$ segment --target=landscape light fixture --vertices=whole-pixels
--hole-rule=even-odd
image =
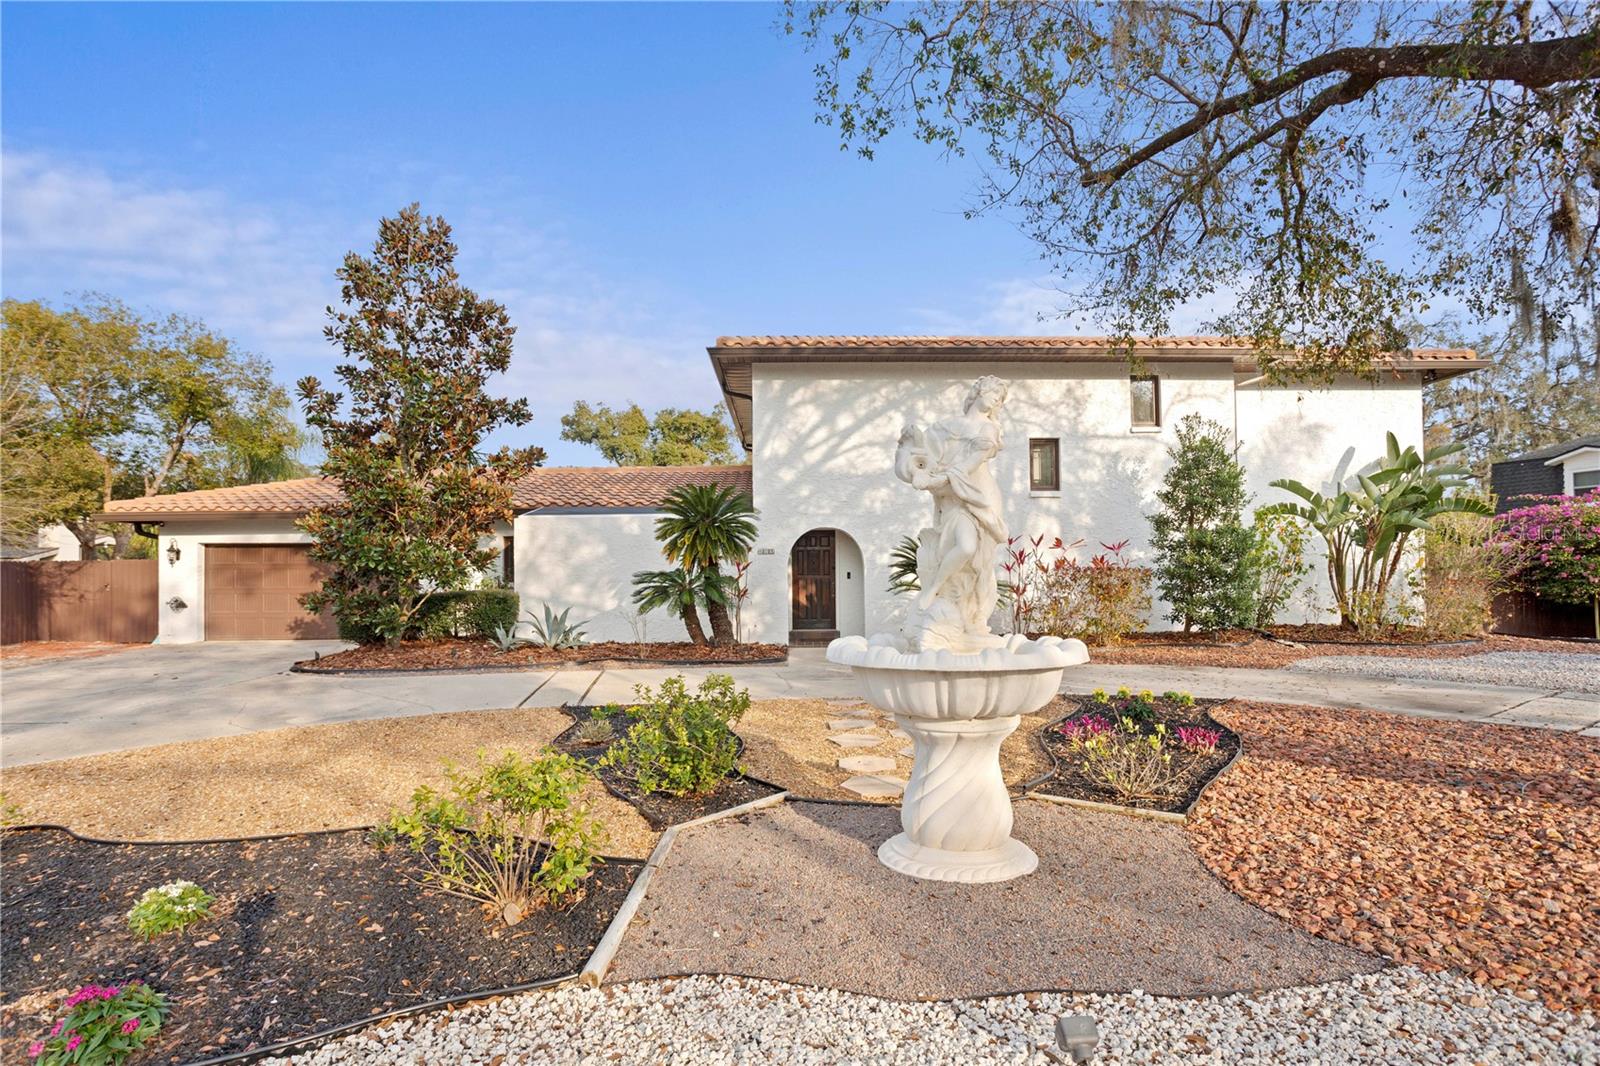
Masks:
[[[1099,1033],[1093,1016],[1079,1014],[1059,1017],[1056,1028],[1056,1036],[1059,1047],[1070,1055],[1073,1063],[1084,1063],[1090,1060],[1099,1041]]]
[[[170,541],[165,553],[170,565],[176,565],[181,557],[181,550],[176,540]]]

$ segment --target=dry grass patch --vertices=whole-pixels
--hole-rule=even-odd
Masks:
[[[277,730],[172,744],[11,768],[0,773],[0,788],[22,821],[61,824],[85,835],[128,840],[180,840],[296,832],[376,823],[408,800],[418,784],[442,782],[441,761],[470,762],[478,749],[536,751],[571,724],[559,709],[529,708],[382,719]],[[646,856],[657,838],[636,811],[593,781],[584,795],[610,832],[606,853],[627,857]]]

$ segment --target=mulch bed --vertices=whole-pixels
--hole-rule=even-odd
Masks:
[[[657,831],[784,791],[779,786],[740,774],[725,777],[712,791],[698,795],[674,796],[669,794],[644,792],[633,782],[614,769],[596,766],[595,775],[612,794],[635,807],[650,827]],[[568,706],[562,709],[574,719],[574,724],[556,738],[553,746],[595,764],[616,740],[598,745],[578,744],[576,734],[582,722],[592,719],[596,707]],[[611,716],[618,740],[628,727],[630,719],[620,712]],[[737,737],[742,754],[745,740]]]
[[[629,890],[640,864],[616,860],[597,868],[583,899],[566,909],[536,910],[514,928],[486,918],[480,905],[417,885],[418,859],[400,847],[379,851],[358,831],[219,844],[111,845],[86,842],[54,830],[12,830],[3,838],[5,987],[0,996],[0,1059],[25,1063],[25,1047],[46,1030],[63,996],[83,983],[145,981],[168,997],[172,1012],[157,1039],[130,1062],[179,1062],[257,1048],[441,998],[525,984],[575,973],[583,966]],[[193,880],[217,896],[212,918],[145,943],[128,932],[123,916],[143,890],[177,878]]]
[[[384,644],[365,645],[294,664],[296,672],[323,673],[536,669],[604,663],[610,665],[731,665],[780,663],[787,660],[787,645],[751,643],[717,646],[680,642],[638,643],[606,641],[561,649],[526,644],[506,653],[485,639],[440,638],[405,642],[392,647]]]
[[[1475,642],[1394,645],[1343,643],[1312,644],[1296,639],[1297,646],[1261,637],[1247,644],[1222,647],[1184,644],[1175,641],[1146,639],[1164,635],[1141,633],[1116,646],[1094,646],[1089,649],[1091,661],[1098,664],[1201,666],[1268,669],[1280,668],[1307,658],[1346,655],[1439,659],[1450,659],[1504,651],[1600,654],[1600,644],[1492,635]],[[1296,627],[1282,627],[1286,632]]]
[[[1363,633],[1333,624],[1305,623],[1290,625],[1275,625],[1267,628],[1264,632],[1277,639],[1302,643],[1347,645],[1359,645],[1363,647],[1384,646],[1475,645],[1481,643],[1481,638],[1441,638],[1428,630],[1412,626],[1397,626],[1375,632]]]
[[[1096,716],[1116,721],[1115,705],[1100,704],[1087,696],[1069,696],[1064,699],[1077,705],[1067,717],[1038,730],[1038,743],[1054,761],[1054,769],[1042,779],[1028,785],[1028,791],[1144,810],[1181,814],[1187,812],[1210,782],[1229,764],[1241,749],[1238,735],[1212,717],[1210,710],[1226,701],[1197,699],[1191,707],[1161,696],[1153,700],[1158,721],[1166,726],[1170,737],[1166,747],[1181,776],[1172,794],[1164,797],[1132,800],[1123,799],[1107,786],[1086,776],[1080,768],[1080,760],[1061,730],[1075,721]],[[1212,751],[1190,751],[1177,743],[1178,727],[1200,726],[1221,733],[1221,739]],[[1147,734],[1154,733],[1154,722],[1141,729]]]
[[[1600,927],[1592,918],[1600,893],[1600,740],[1543,730],[1430,720],[1374,711],[1326,709],[1234,701],[1214,713],[1241,735],[1245,752],[1237,766],[1206,791],[1189,819],[1187,830],[1200,858],[1239,895],[1316,935],[1430,969],[1451,968],[1487,985],[1567,1008],[1600,1009]]]

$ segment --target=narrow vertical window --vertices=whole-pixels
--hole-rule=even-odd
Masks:
[[[1059,466],[1059,440],[1055,438],[1030,438],[1030,489],[1036,491],[1058,491],[1060,487]]]
[[[514,586],[514,542],[511,536],[503,537],[502,562],[502,579],[507,586]]]
[[[1134,427],[1155,427],[1160,425],[1160,401],[1159,378],[1154,375],[1132,375],[1130,379],[1131,422]]]

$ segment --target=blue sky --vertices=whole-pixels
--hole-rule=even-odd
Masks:
[[[812,54],[781,32],[781,8],[754,4],[665,5],[56,5],[3,5],[3,286],[6,297],[60,299],[72,291],[101,290],[145,309],[195,314],[272,361],[281,380],[330,371],[336,354],[321,336],[325,306],[336,298],[333,272],[345,250],[370,246],[378,218],[415,199],[454,225],[465,281],[508,304],[520,335],[506,391],[530,397],[537,419],[516,436],[545,446],[556,463],[597,463],[597,453],[557,440],[557,418],[575,400],[709,406],[718,398],[703,348],[721,333],[1073,332],[1074,323],[1037,321],[1054,303],[1049,276],[1031,244],[1005,218],[963,219],[977,182],[975,164],[898,138],[869,163],[839,149],[835,132],[814,122]]]

